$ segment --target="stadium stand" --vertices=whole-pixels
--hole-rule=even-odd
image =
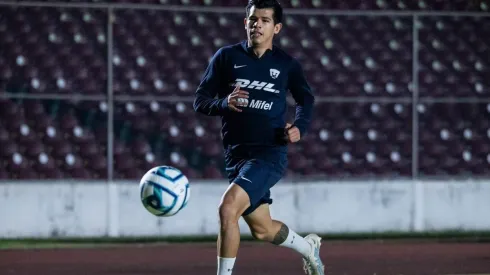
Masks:
[[[490,171],[490,80],[489,76],[490,17],[448,16],[421,16],[416,23],[418,34],[418,102],[413,103],[413,24],[411,16],[345,15],[307,15],[294,13],[286,17],[286,27],[276,42],[301,61],[319,100],[310,132],[303,142],[291,148],[288,176],[331,177],[412,177],[413,158],[417,158],[420,176],[459,175],[488,175]],[[102,179],[107,177],[108,116],[107,87],[107,12],[103,9],[15,7],[0,6],[0,145],[0,179],[71,178]],[[114,179],[137,179],[152,166],[167,163],[180,168],[191,178],[213,179],[222,177],[223,160],[220,139],[220,120],[194,114],[190,100],[211,55],[221,46],[242,40],[245,34],[237,31],[223,32],[222,29],[241,29],[243,14],[179,11],[116,9],[114,25],[113,89],[116,100],[114,104]],[[450,10],[488,12],[488,1],[362,1],[292,1],[283,1],[286,7],[305,8],[380,10]],[[181,5],[242,6],[242,1],[155,0],[151,1],[114,1],[110,2]],[[54,94],[68,96],[99,96],[97,100],[34,99],[33,97]],[[176,100],[139,101],[131,96],[179,96]],[[465,103],[436,102],[464,97],[473,99]],[[414,109],[416,113],[417,133],[413,133]],[[417,149],[412,148],[415,136]],[[30,95],[29,100],[18,95]]]

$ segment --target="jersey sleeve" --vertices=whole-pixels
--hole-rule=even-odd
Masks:
[[[288,87],[296,103],[296,112],[294,124],[299,130],[302,138],[306,134],[311,122],[313,111],[315,98],[313,94],[312,90],[305,77],[304,72],[299,62],[295,59],[293,59],[293,63],[291,68],[289,72],[288,81]]]
[[[223,66],[222,68],[223,52],[220,48],[211,59],[209,64],[195,93],[195,97],[193,106],[195,111],[210,116],[219,116],[224,114],[228,109],[227,98],[216,99],[215,97],[223,86],[221,79],[223,75]]]

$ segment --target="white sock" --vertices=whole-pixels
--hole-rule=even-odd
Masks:
[[[222,258],[218,256],[218,270],[217,275],[231,275],[232,273],[232,272],[236,258]]]
[[[279,246],[287,247],[292,249],[296,251],[305,257],[307,257],[311,252],[312,247],[311,246],[306,240],[295,232],[293,230],[289,229],[289,233],[285,241],[281,244]]]

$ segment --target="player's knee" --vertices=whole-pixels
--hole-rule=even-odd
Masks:
[[[240,186],[236,185],[232,185],[227,191],[224,196],[219,206],[218,211],[220,221],[222,229],[230,226],[238,226],[238,221],[240,217],[249,205],[249,201],[248,194]]]
[[[225,203],[221,203],[218,209],[219,216],[221,227],[224,228],[237,224],[238,224],[239,215],[238,210],[239,209],[232,204],[223,202]]]

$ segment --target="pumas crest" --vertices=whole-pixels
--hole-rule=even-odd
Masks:
[[[270,75],[273,79],[277,79],[278,75],[279,77],[280,71],[276,69],[275,69],[270,69]]]

